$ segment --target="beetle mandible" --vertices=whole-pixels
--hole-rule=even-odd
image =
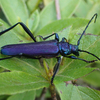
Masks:
[[[9,57],[1,58],[0,59],[1,60],[9,59],[14,57],[21,56],[29,57],[34,59],[45,58],[51,58],[55,57],[57,58],[56,69],[51,79],[51,83],[52,85],[55,76],[59,67],[61,61],[61,57],[58,56],[61,55],[68,58],[81,60],[87,62],[87,63],[91,63],[97,61],[97,59],[100,60],[100,58],[99,58],[95,55],[94,54],[84,50],[79,49],[78,47],[80,43],[80,41],[86,30],[93,19],[95,16],[95,20],[96,22],[97,14],[98,13],[94,14],[93,16],[88,23],[80,37],[78,41],[77,40],[77,45],[75,45],[68,43],[67,39],[64,37],[59,43],[59,37],[57,33],[52,34],[44,38],[41,36],[43,39],[44,40],[45,40],[50,37],[54,35],[55,35],[55,39],[53,40],[38,42],[37,42],[35,38],[31,32],[27,27],[26,25],[21,22],[19,22],[7,29],[1,32],[0,31],[0,35],[1,35],[7,32],[8,31],[9,31],[19,24],[20,24],[28,35],[32,38],[34,42],[32,43],[28,43],[16,44],[6,45],[2,47],[1,48],[1,54],[5,55],[9,55],[7,56]],[[80,58],[78,58],[79,54],[79,52],[84,52],[89,54],[97,58],[96,60],[87,61],[87,60]],[[76,56],[71,56],[70,54],[74,54]]]

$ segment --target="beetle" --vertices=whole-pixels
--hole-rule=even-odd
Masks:
[[[6,55],[9,57],[1,58],[0,59],[1,60],[9,59],[14,57],[21,56],[29,57],[34,59],[45,58],[51,58],[55,57],[57,58],[57,62],[55,66],[56,69],[55,70],[53,75],[51,79],[51,84],[53,84],[53,81],[59,67],[61,62],[61,57],[59,55],[63,56],[68,58],[81,60],[85,62],[90,63],[94,62],[98,60],[100,60],[100,58],[95,55],[94,54],[84,50],[79,49],[78,47],[80,43],[80,41],[86,30],[93,19],[95,16],[95,21],[93,22],[96,22],[97,14],[98,13],[94,14],[92,18],[90,20],[85,28],[78,41],[77,40],[77,45],[70,44],[65,37],[60,41],[59,42],[59,37],[57,33],[54,33],[48,36],[43,38],[44,37],[40,36],[43,40],[45,40],[50,37],[54,35],[55,35],[55,39],[53,40],[38,42],[37,43],[36,39],[31,32],[24,23],[20,22],[19,22],[7,29],[1,32],[0,31],[0,35],[2,35],[8,31],[9,31],[19,24],[22,26],[22,27],[26,32],[33,40],[35,42],[30,43],[14,44],[8,45],[4,45],[6,46],[1,47],[1,54]],[[80,58],[78,58],[79,54],[79,52],[84,52],[89,54],[95,57],[96,58],[98,58],[95,60],[87,61],[87,60]],[[69,55],[72,54],[76,56]]]

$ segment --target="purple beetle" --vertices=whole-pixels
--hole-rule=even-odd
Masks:
[[[1,47],[1,54],[6,55],[8,55],[8,57],[4,58],[0,58],[0,60],[8,59],[13,57],[22,56],[29,57],[34,59],[45,58],[51,58],[55,57],[57,58],[56,69],[54,72],[54,73],[51,80],[51,84],[52,84],[57,71],[59,67],[61,61],[61,57],[58,56],[61,55],[68,58],[74,59],[78,59],[84,61],[88,63],[91,63],[97,61],[97,60],[88,61],[84,59],[78,58],[79,54],[79,52],[85,52],[95,57],[99,60],[100,60],[97,56],[89,52],[84,50],[80,50],[78,47],[80,43],[80,41],[85,32],[93,18],[95,17],[95,20],[96,22],[97,14],[94,14],[90,21],[88,23],[85,29],[81,35],[77,43],[77,45],[70,44],[68,43],[66,38],[62,38],[62,39],[59,43],[59,37],[57,33],[52,34],[44,38],[41,36],[39,37],[42,37],[44,41],[45,40],[50,37],[54,35],[55,35],[55,39],[53,40],[47,41],[37,42],[35,38],[30,31],[26,26],[26,25],[21,22],[16,23],[16,24],[9,28],[1,32],[0,31],[0,35],[1,35],[8,31],[12,29],[19,24],[21,25],[28,35],[32,38],[34,42],[32,43],[15,44],[8,45]],[[76,56],[70,56],[70,54],[74,54]]]

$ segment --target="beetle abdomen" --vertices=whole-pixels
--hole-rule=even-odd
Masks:
[[[56,46],[56,42],[51,41],[53,42],[49,41],[50,42],[47,41],[43,42],[29,43],[19,44],[7,45],[3,47],[2,46],[1,52],[2,54],[11,56],[18,55],[24,55],[32,57],[38,56],[47,57],[52,57],[57,55],[59,51],[59,49],[57,45]]]

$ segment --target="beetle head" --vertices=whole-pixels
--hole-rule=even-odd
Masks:
[[[71,51],[74,55],[79,56],[78,46],[76,45],[70,45],[71,47],[70,46],[71,50]]]

